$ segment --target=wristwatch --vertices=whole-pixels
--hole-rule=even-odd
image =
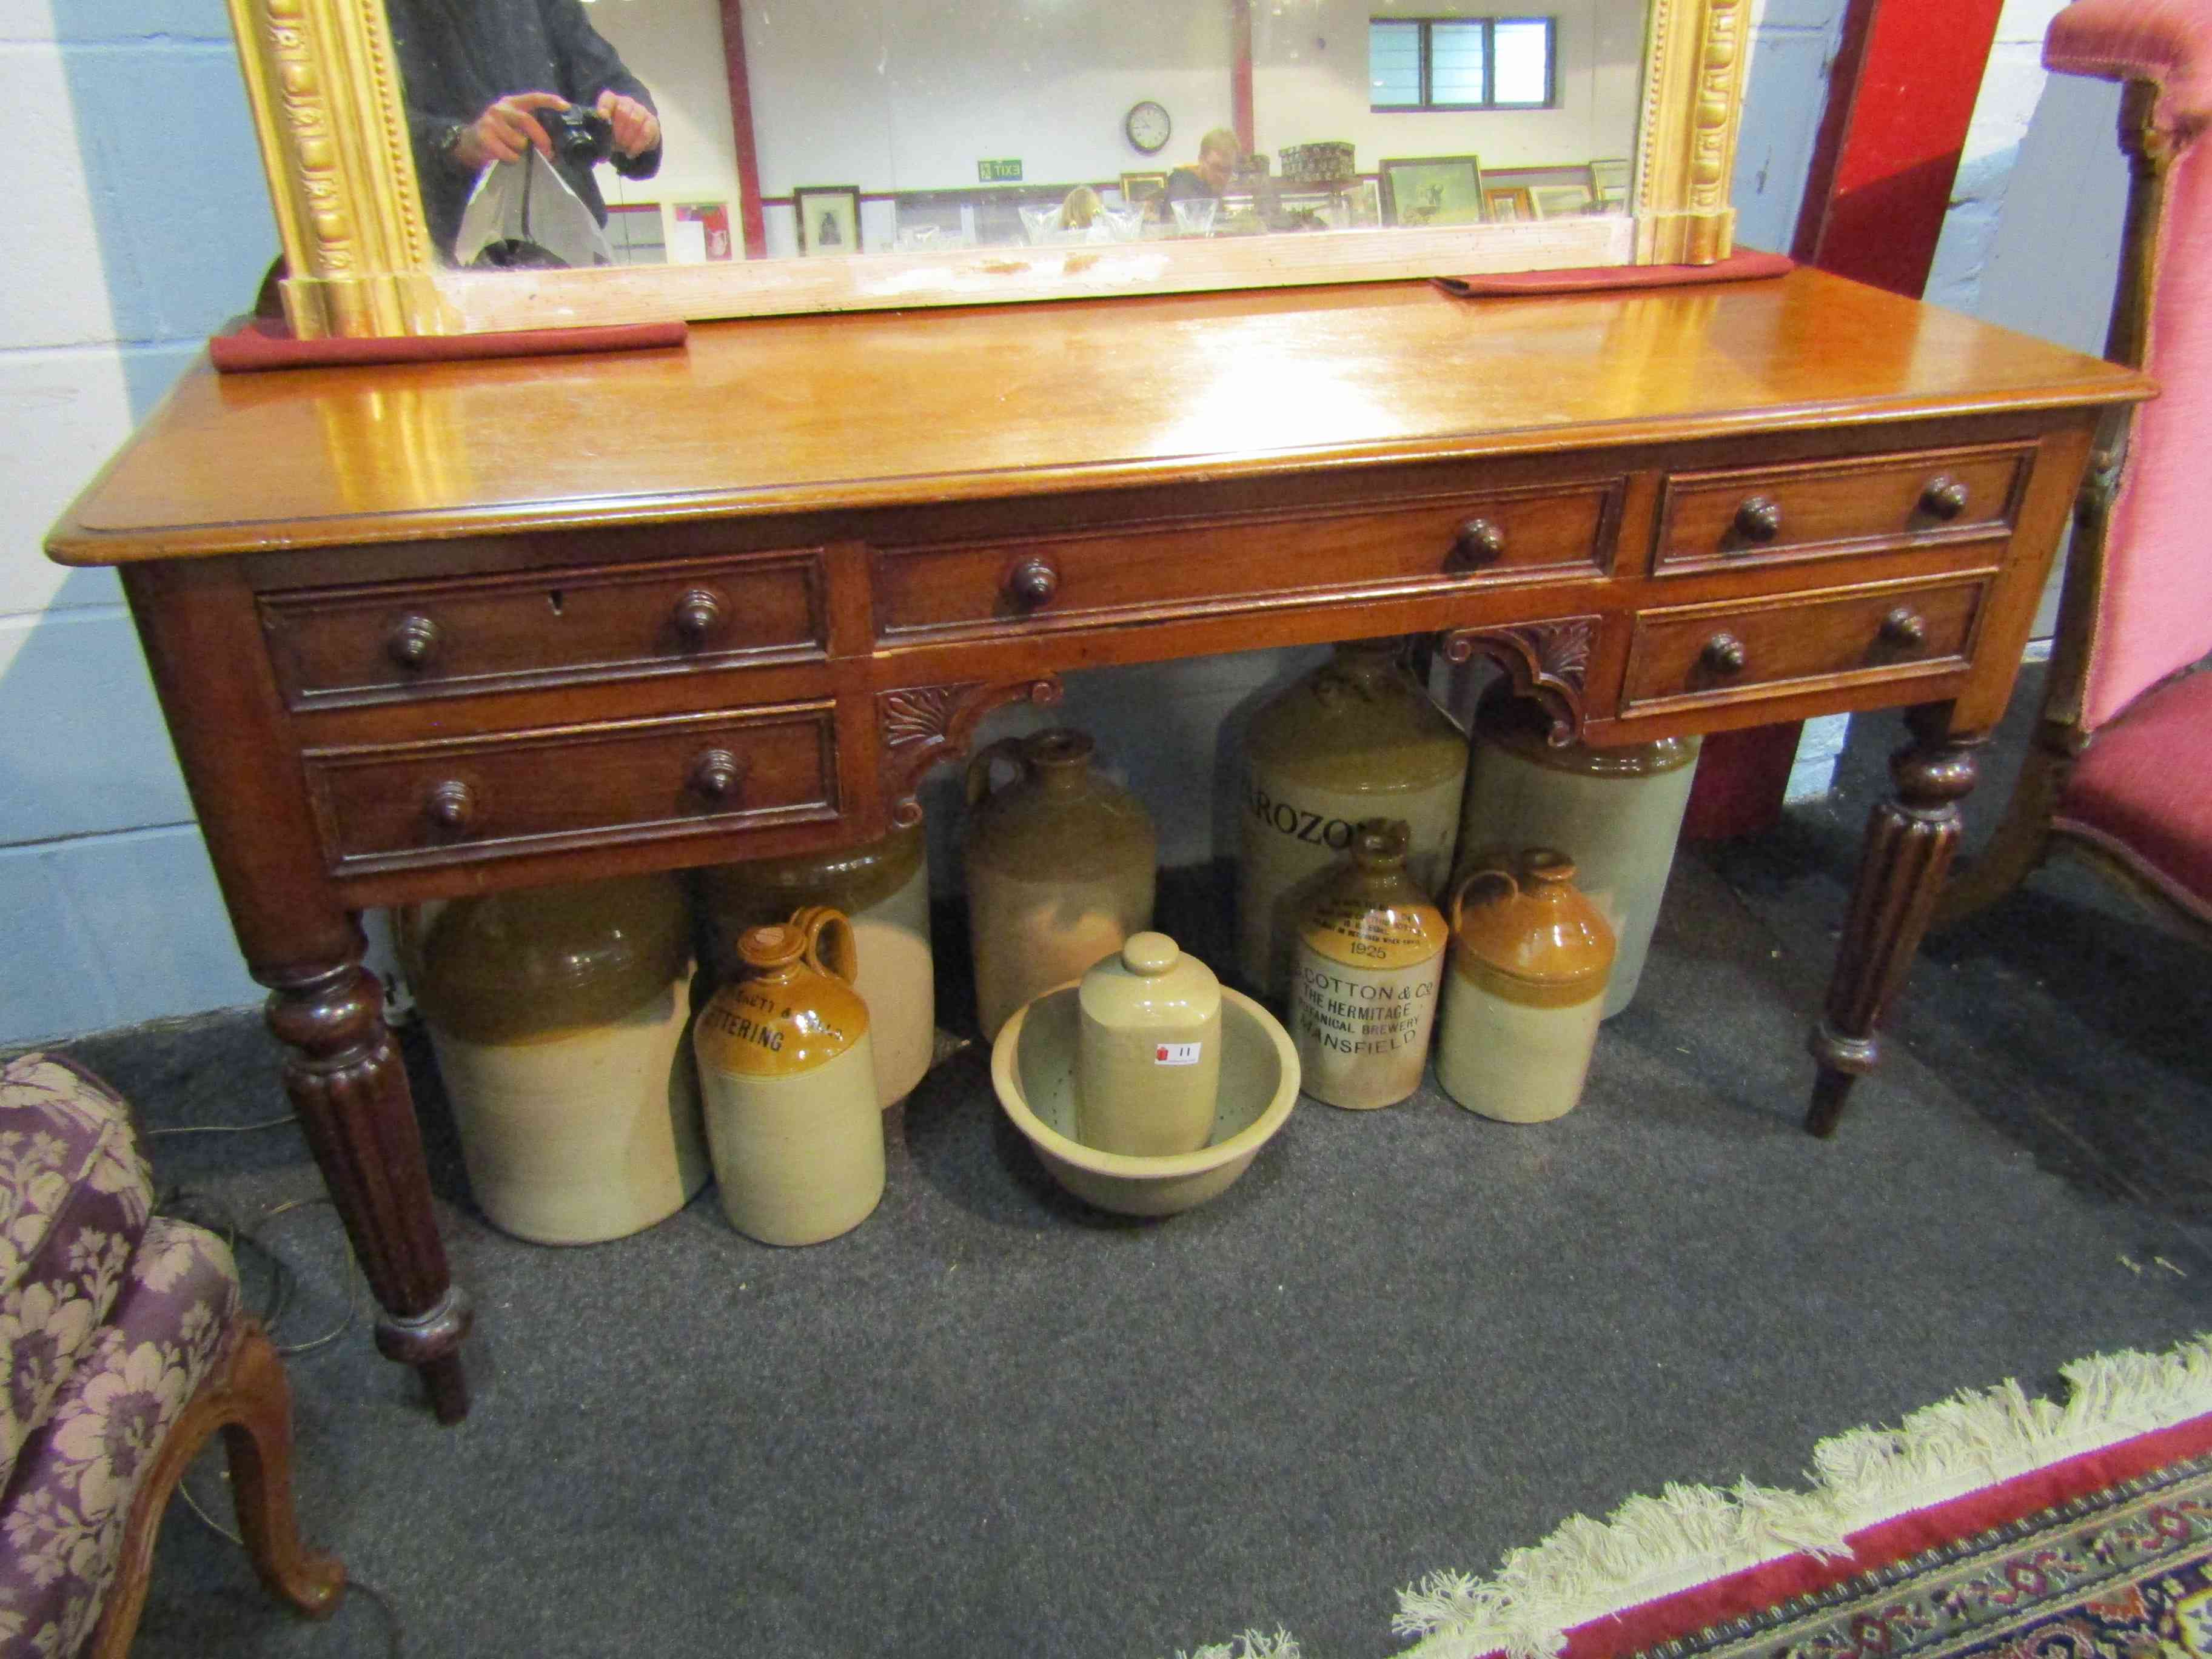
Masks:
[[[471,124],[465,121],[452,121],[437,131],[435,137],[435,153],[450,165],[454,160],[457,149],[463,137],[469,130]]]

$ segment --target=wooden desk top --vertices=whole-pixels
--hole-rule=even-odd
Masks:
[[[1363,462],[1454,459],[1965,413],[2137,400],[2153,392],[2143,374],[1808,269],[1778,280],[1634,293],[1462,301],[1420,283],[732,322],[696,327],[688,350],[221,376],[204,364],[190,374],[55,528],[47,550],[61,563],[88,564],[538,529],[883,506],[1264,475]]]

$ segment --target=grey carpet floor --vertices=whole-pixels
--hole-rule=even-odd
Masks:
[[[175,1504],[161,1540],[141,1655],[710,1655],[1152,1658],[1254,1627],[1291,1630],[1310,1659],[1388,1656],[1395,1589],[1437,1567],[1488,1571],[1504,1551],[1671,1481],[1798,1483],[1818,1438],[2008,1377],[2051,1391],[2065,1360],[2124,1346],[2163,1348],[2212,1324],[2212,1194],[2201,1126],[2212,1100],[2206,957],[2149,930],[2085,877],[2058,868],[1922,957],[1881,1073],[1862,1085],[1836,1141],[1803,1135],[1804,1031],[1820,1000],[1866,805],[1899,726],[1858,720],[1837,798],[1752,841],[1695,849],[1680,860],[1638,1003],[1605,1028],[1584,1103],[1553,1125],[1515,1128],[1474,1119],[1432,1091],[1378,1115],[1304,1103],[1241,1183],[1211,1206],[1156,1225],[1103,1218],[1060,1197],[997,1113],[980,1054],[956,1054],[890,1120],[890,1184],[877,1215],[830,1245],[778,1252],[732,1233],[707,1194],[672,1220],[629,1241],[565,1251],[511,1242],[474,1213],[430,1079],[422,1105],[453,1267],[477,1298],[471,1418],[441,1429],[371,1345],[334,1221],[320,1187],[295,1128],[157,1140],[159,1175],[183,1209],[244,1225],[292,1275],[279,1340],[322,1343],[291,1358],[304,1525],[362,1583],[327,1626],[299,1624],[263,1599],[240,1553]],[[252,1123],[285,1112],[272,1047],[252,1017],[226,1016],[76,1043],[161,1127]],[[1202,939],[1220,925],[1199,881],[1164,902],[1162,923]],[[210,1513],[228,1519],[219,1457],[189,1483]],[[1974,805],[1985,819],[2010,781],[2001,750]],[[275,1294],[259,1249],[246,1249],[251,1295]]]

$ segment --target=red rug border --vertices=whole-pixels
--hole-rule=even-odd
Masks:
[[[1968,1538],[2212,1450],[2212,1413],[2057,1462],[1940,1504],[1901,1515],[1850,1535],[1852,1556],[1825,1561],[1801,1553],[1576,1626],[1567,1634],[1563,1659],[1615,1659],[1825,1589],[1950,1542]]]

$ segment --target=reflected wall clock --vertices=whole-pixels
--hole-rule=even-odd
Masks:
[[[1125,117],[1124,128],[1127,139],[1135,149],[1146,155],[1156,154],[1167,144],[1172,130],[1169,113],[1159,102],[1146,100],[1133,106]]]

